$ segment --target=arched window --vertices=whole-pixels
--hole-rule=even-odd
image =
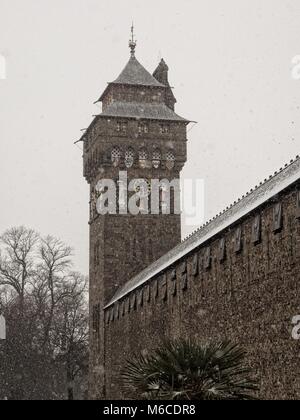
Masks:
[[[166,165],[167,169],[171,170],[172,169],[174,168],[175,164],[175,156],[173,151],[168,151],[166,155]]]
[[[125,164],[126,168],[131,168],[133,166],[134,162],[134,150],[131,148],[129,148],[125,153]]]
[[[159,150],[155,150],[153,153],[152,163],[154,168],[157,169],[160,167],[161,163],[161,152]]]
[[[121,152],[119,148],[120,147],[115,147],[112,149],[111,156],[111,160],[114,166],[118,166],[120,164],[121,156]]]
[[[148,159],[149,159],[147,151],[145,149],[141,149],[143,150],[140,150],[139,155],[139,163],[141,168],[146,168],[148,163]]]

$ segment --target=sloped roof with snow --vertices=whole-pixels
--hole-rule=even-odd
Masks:
[[[127,64],[117,79],[111,83],[116,84],[125,84],[138,85],[147,86],[162,87],[166,87],[166,86],[157,81],[139,62],[133,55],[129,60]]]
[[[119,289],[113,298],[106,307],[107,308],[133,291],[147,282],[155,276],[162,272],[186,255],[235,223],[280,193],[300,180],[300,159],[298,155],[294,160],[257,187],[233,205],[229,207],[212,220],[206,224],[188,238],[158,260],[149,266]]]
[[[131,56],[128,62],[123,70],[119,76],[114,81],[109,83],[107,87],[101,96],[99,100],[101,102],[108,90],[111,85],[124,85],[139,86],[159,88],[166,88],[168,87],[161,83],[144,68],[136,58],[135,56]]]
[[[114,102],[108,106],[99,116],[108,117],[134,118],[139,119],[152,119],[185,122],[190,122],[183,118],[178,115],[171,109],[163,103],[154,104],[150,103],[123,102],[122,102]]]

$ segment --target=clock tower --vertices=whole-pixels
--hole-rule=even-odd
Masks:
[[[150,187],[153,179],[174,181],[179,179],[181,171],[186,161],[187,127],[189,122],[175,113],[175,98],[168,79],[168,67],[162,59],[152,76],[135,57],[136,44],[133,35],[129,43],[130,51],[130,58],[124,69],[116,80],[108,84],[104,92],[99,99],[102,103],[102,113],[96,116],[82,138],[84,145],[84,175],[90,187],[90,373],[90,399],[105,398],[105,358],[103,309],[119,288],[134,276],[178,244],[181,240],[181,226],[180,215],[172,205],[170,214],[164,214],[162,202],[158,211],[155,215],[141,207],[139,214],[121,213],[118,199],[115,213],[99,214],[97,204],[101,194],[97,186],[100,180],[112,180],[119,192],[120,172],[126,173],[128,185],[133,180],[145,179]],[[150,204],[151,191],[149,187],[148,195]],[[159,199],[163,201],[163,191]],[[128,192],[128,200],[132,193]]]

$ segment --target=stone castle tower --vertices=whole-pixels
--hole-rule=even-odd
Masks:
[[[162,59],[152,76],[138,61],[135,56],[136,44],[133,37],[130,42],[131,56],[120,76],[113,82],[109,83],[99,100],[102,104],[102,113],[95,118],[83,136],[84,148],[84,175],[90,186],[90,362],[90,398],[105,398],[105,375],[104,310],[105,306],[115,293],[122,286],[132,277],[177,245],[181,239],[181,223],[179,214],[141,214],[136,215],[126,214],[113,214],[99,215],[96,208],[98,193],[96,187],[100,179],[109,179],[118,182],[120,171],[127,171],[128,182],[134,179],[146,179],[149,183],[153,179],[178,179],[186,160],[187,126],[189,122],[174,112],[176,100],[168,81],[168,67]]]

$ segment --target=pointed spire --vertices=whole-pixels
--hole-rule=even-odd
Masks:
[[[134,25],[132,22],[131,33],[131,39],[129,41],[129,47],[131,51],[131,57],[135,57],[135,50],[137,42],[136,41],[134,35]]]

